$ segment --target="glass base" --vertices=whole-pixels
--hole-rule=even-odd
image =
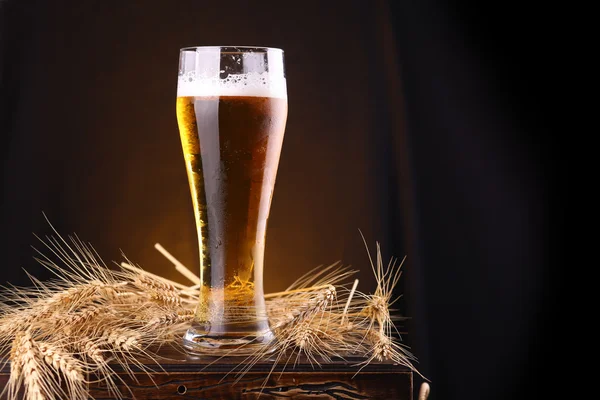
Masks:
[[[275,336],[269,328],[262,331],[250,334],[240,334],[230,333],[217,335],[206,331],[202,325],[194,325],[187,330],[183,338],[183,347],[190,353],[194,355],[205,356],[232,356],[236,357],[262,354],[267,355],[274,351],[274,346],[269,346],[275,340]]]

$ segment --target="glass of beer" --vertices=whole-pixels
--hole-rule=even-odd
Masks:
[[[275,339],[270,329],[265,306],[263,286],[264,253],[267,226],[287,117],[287,92],[282,49],[260,47],[229,46],[225,47],[189,47],[180,50],[176,113],[193,206],[199,244],[200,278],[199,300],[194,320],[183,339],[185,348],[192,353],[206,355],[241,355],[250,354]]]

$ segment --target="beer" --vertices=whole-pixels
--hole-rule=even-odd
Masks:
[[[179,130],[199,237],[201,286],[199,303],[194,322],[194,341],[200,339],[208,347],[219,341],[218,346],[238,343],[243,338],[266,335],[265,341],[271,338],[266,312],[262,284],[263,264],[267,224],[287,117],[287,98],[279,91],[268,90],[260,83],[243,80],[229,85],[212,86],[188,84],[179,87],[176,107]]]

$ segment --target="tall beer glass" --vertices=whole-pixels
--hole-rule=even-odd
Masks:
[[[195,217],[200,251],[200,297],[194,321],[184,337],[184,345],[191,353],[223,355],[227,354],[238,355],[250,353],[274,339],[266,315],[263,287],[263,265],[267,224],[287,117],[287,93],[282,49],[251,47],[192,47],[180,49],[177,97],[177,118]]]

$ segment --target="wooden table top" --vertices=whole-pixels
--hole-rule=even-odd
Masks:
[[[135,376],[128,375],[118,363],[109,363],[116,374],[123,379],[118,385],[124,400],[149,400],[166,399],[215,400],[219,399],[238,400],[276,399],[281,398],[298,399],[379,399],[412,400],[413,374],[409,368],[389,362],[373,361],[357,373],[364,358],[352,357],[323,362],[319,365],[311,364],[304,356],[297,359],[295,353],[289,361],[283,356],[277,363],[274,356],[257,362],[240,377],[236,375],[245,361],[245,357],[198,357],[166,345],[158,351],[159,357],[155,362],[151,359],[135,358],[141,367],[130,364]],[[114,400],[104,385],[90,385],[90,395],[96,400]],[[0,365],[0,389],[7,383],[10,372],[10,365],[5,358]],[[148,373],[146,369],[156,371]]]

